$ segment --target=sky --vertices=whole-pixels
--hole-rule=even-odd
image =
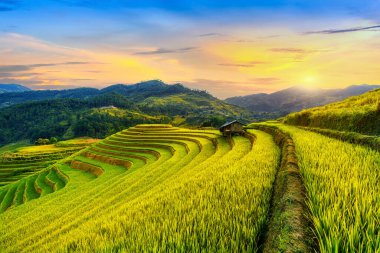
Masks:
[[[308,88],[341,88],[356,84],[380,84],[380,0],[333,0],[329,1],[271,0],[264,1],[184,0],[107,0],[0,0],[0,83],[17,83],[36,89],[64,89],[78,87],[93,87],[100,88],[117,83],[130,84],[153,79],[160,79],[167,83],[182,83],[187,87],[208,91],[216,97],[223,98],[264,92],[268,93],[298,85]]]

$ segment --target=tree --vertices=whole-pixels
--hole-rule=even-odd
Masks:
[[[46,145],[50,143],[49,139],[45,138],[38,138],[35,143],[37,145]]]
[[[51,143],[49,144],[54,144],[58,142],[58,139],[55,137],[51,137],[49,142]]]

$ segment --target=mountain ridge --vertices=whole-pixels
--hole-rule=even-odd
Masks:
[[[18,84],[0,84],[0,94],[4,93],[13,92],[18,92],[31,91],[31,89],[25,86]]]
[[[114,92],[122,95],[132,100],[137,101],[153,96],[160,97],[170,95],[183,93],[188,94],[193,94],[214,99],[217,99],[205,91],[194,90],[186,87],[178,83],[169,85],[160,80],[148,80],[150,81],[145,81],[134,84],[114,84],[101,89],[87,87],[59,90],[26,90],[23,92],[14,92],[0,93],[0,108],[25,102],[62,98],[73,98],[84,99],[103,94]]]
[[[354,85],[341,89],[323,89],[319,88],[313,89],[306,89],[299,86],[295,86],[269,94],[265,93],[251,94],[252,95],[234,97],[228,98],[223,101],[245,108],[251,111],[269,113],[274,113],[278,116],[283,116],[289,113],[317,106],[320,106],[341,100],[351,96],[362,94],[366,92],[380,87],[380,85],[373,85],[363,84],[361,85]]]

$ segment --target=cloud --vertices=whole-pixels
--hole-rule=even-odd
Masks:
[[[219,66],[232,67],[240,67],[249,68],[254,67],[259,64],[263,64],[266,62],[258,61],[251,61],[253,62],[243,63],[222,63],[218,64]]]
[[[269,50],[273,52],[290,53],[306,53],[311,52],[300,48],[272,48]]]
[[[274,35],[260,36],[256,38],[258,39],[268,39],[281,37],[281,35],[277,34],[272,34]]]
[[[363,31],[380,31],[380,25],[376,25],[372,26],[360,27],[355,27],[343,29],[329,29],[327,30],[313,31],[304,32],[302,33],[308,35],[313,34],[332,34],[345,33]]]
[[[28,71],[36,68],[43,67],[48,67],[62,65],[76,65],[89,64],[89,62],[65,62],[61,63],[57,63],[39,64],[19,65],[0,65],[0,73],[3,72],[13,72]]]
[[[282,53],[290,55],[289,57],[294,60],[292,61],[295,62],[303,62],[303,61],[305,58],[306,57],[316,53],[327,52],[330,50],[308,50],[300,48],[271,48],[270,51],[277,53]]]
[[[225,35],[221,33],[217,33],[213,32],[214,33],[210,33],[200,34],[199,37],[216,37],[223,36]]]
[[[24,77],[29,77],[38,75],[41,73],[9,73],[5,72],[5,73],[0,72],[0,78],[10,78],[10,77],[14,78],[17,77],[15,78]]]
[[[181,53],[185,53],[197,49],[197,47],[186,47],[184,48],[174,49],[170,49],[160,48],[155,50],[149,51],[145,51],[135,52],[134,55],[155,55],[164,54]]]
[[[280,78],[274,77],[260,77],[256,78],[252,78],[248,81],[250,81],[254,84],[268,85],[277,84],[282,81]]]
[[[234,81],[211,79],[196,79],[189,81],[177,81],[184,84],[189,87],[202,90],[206,90],[217,97],[222,99],[227,98],[233,96],[240,96],[247,95],[255,93],[268,92],[273,92],[273,87],[269,86],[281,81],[280,79],[273,77],[265,77],[263,78],[256,78],[245,81]]]
[[[18,2],[20,1],[12,0],[0,0],[0,12],[11,11],[15,10],[17,7],[19,3]]]
[[[27,85],[29,88],[29,85],[35,85],[41,83],[41,81],[36,79],[32,79],[22,80],[15,78],[1,78],[0,76],[0,83],[2,83],[9,84],[7,83],[18,84]]]
[[[7,11],[11,11],[14,9],[9,7],[3,6],[1,6],[0,4],[0,12]]]

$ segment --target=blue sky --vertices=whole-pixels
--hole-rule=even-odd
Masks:
[[[223,97],[260,92],[269,92],[295,85],[316,86],[326,88],[342,87],[360,83],[379,83],[379,69],[375,66],[380,59],[379,51],[380,45],[380,1],[287,1],[283,0],[269,1],[157,1],[152,0],[134,1],[85,1],[63,0],[50,1],[0,0],[0,83],[20,83],[36,89],[88,86],[101,87],[114,83],[131,83],[142,80],[159,78],[171,83],[181,82],[193,88],[204,89],[219,97]],[[364,69],[363,64],[369,64]]]

